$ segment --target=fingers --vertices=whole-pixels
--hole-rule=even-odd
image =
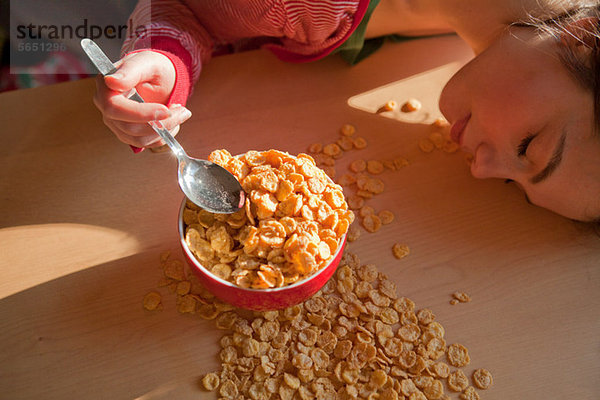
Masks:
[[[139,123],[134,123],[110,119],[105,118],[104,122],[110,128],[121,142],[138,147],[154,147],[164,144],[156,132],[149,126],[147,122]],[[180,105],[174,105],[170,107],[171,116],[161,120],[163,124],[171,133],[174,137],[179,131],[180,125],[191,117],[191,112],[186,108]]]
[[[115,73],[108,75],[104,78],[105,82],[109,89],[119,92],[127,92],[137,86],[138,84],[147,82],[152,83],[159,83],[163,77],[161,75],[166,72],[161,63],[164,59],[164,57],[153,52],[148,51],[128,55],[117,63],[118,68]]]
[[[165,105],[157,103],[139,103],[119,94],[117,95],[109,95],[104,106],[103,114],[108,118],[122,121],[139,123],[154,120],[160,120],[168,118],[172,115],[169,110]]]
[[[104,82],[107,88],[113,91],[121,93],[128,93],[131,89],[136,88],[138,92],[147,103],[165,103],[173,89],[176,76],[174,65],[169,58],[162,54],[152,51],[143,51],[126,56],[118,62],[118,70],[113,74],[109,75],[104,78]]]
[[[152,120],[161,120],[169,117],[170,113],[165,105],[157,103],[139,103],[129,99],[119,92],[110,89],[104,82],[103,77],[99,76],[96,80],[97,90],[93,99],[96,106],[103,114],[105,119],[109,119],[140,123]]]

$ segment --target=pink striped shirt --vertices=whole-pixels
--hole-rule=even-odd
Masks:
[[[283,61],[306,62],[325,57],[345,41],[358,26],[368,7],[369,0],[140,0],[129,20],[129,32],[122,49],[122,54],[149,48],[165,55],[174,63],[177,75],[174,89],[167,105],[176,103],[185,104],[200,73],[203,64],[209,61],[215,49],[222,45],[235,44],[254,38],[264,38],[265,46]]]

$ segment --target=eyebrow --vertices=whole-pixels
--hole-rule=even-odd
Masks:
[[[556,170],[560,163],[561,163],[564,151],[566,138],[566,132],[561,136],[550,160],[544,169],[530,179],[531,184],[536,184],[541,182],[545,180]]]

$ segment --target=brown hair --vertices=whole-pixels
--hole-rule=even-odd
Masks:
[[[528,20],[517,25],[524,25],[534,27],[541,32],[556,38],[560,49],[559,55],[563,63],[582,87],[592,92],[594,99],[594,109],[596,132],[600,137],[600,12],[600,3],[592,6],[585,5],[566,10],[561,14],[545,20],[531,16]],[[577,23],[583,20],[587,23]]]
[[[578,25],[579,32],[572,32],[563,24],[563,34],[571,35],[576,40],[566,41],[576,45],[564,45],[565,41],[561,41],[564,49],[561,53],[561,59],[567,68],[569,69],[584,88],[592,90],[594,101],[595,129],[596,136],[600,138],[600,22],[600,5],[593,7],[585,8],[571,17],[571,22],[589,18],[589,22],[582,26]],[[596,235],[600,236],[600,216],[589,223]],[[585,46],[583,54],[589,54],[587,58],[581,58],[581,51],[576,50],[575,46]]]

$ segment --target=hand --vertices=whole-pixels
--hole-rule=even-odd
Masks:
[[[96,80],[97,90],[94,97],[94,103],[102,113],[104,122],[123,143],[139,147],[155,147],[165,144],[147,123],[152,120],[160,120],[175,136],[179,130],[179,125],[185,121],[191,116],[191,111],[180,105],[173,105],[168,108],[164,105],[167,101],[173,89],[176,75],[175,69],[171,61],[165,55],[151,51],[143,51],[126,56],[116,63],[118,70],[114,74],[104,77],[100,75]],[[146,103],[139,103],[125,97],[134,87]]]

